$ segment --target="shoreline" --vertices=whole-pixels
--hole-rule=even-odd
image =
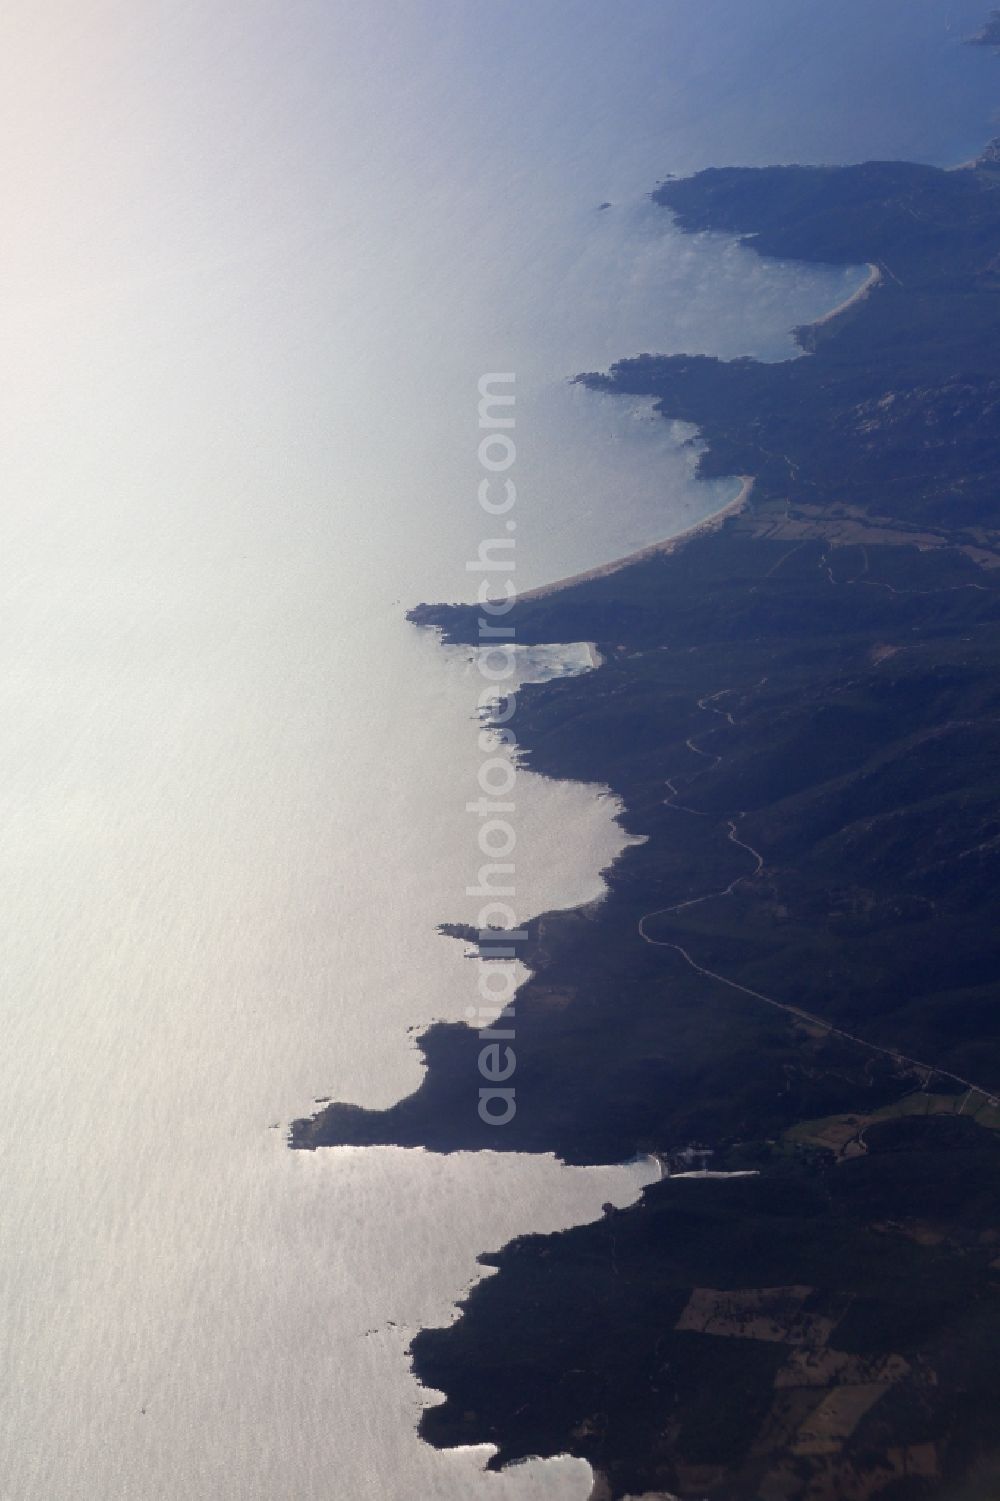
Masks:
[[[832,322],[853,306],[866,299],[883,280],[882,268],[874,262],[867,262],[869,275],[861,286],[835,307],[815,320],[801,326],[801,331],[808,331],[823,327]]]
[[[612,660],[599,684],[568,683],[528,698],[519,725],[535,771],[552,779],[600,782],[621,798],[623,828],[645,832],[592,913],[573,908],[532,919],[524,959],[532,974],[518,993],[518,1046],[530,1056],[506,1150],[553,1152],[567,1163],[619,1162],[640,1143],[661,1165],[638,1205],[560,1235],[528,1237],[480,1259],[497,1273],[475,1285],[453,1326],[418,1333],[409,1353],[419,1383],[446,1396],[421,1417],[420,1436],[441,1450],[489,1437],[501,1471],[530,1454],[585,1457],[593,1474],[590,1501],[687,1489],[685,1434],[709,1444],[724,1484],[756,1493],[762,1469],[809,1478],[869,1461],[868,1438],[846,1435],[835,1457],[802,1455],[771,1418],[782,1344],[796,1343],[796,1311],[779,1341],[694,1341],[690,1310],[714,1288],[743,1289],[739,1320],[753,1322],[758,1289],[813,1288],[829,1308],[872,1308],[856,1344],[864,1361],[892,1361],[900,1303],[912,1305],[922,1360],[936,1358],[938,1268],[957,1269],[963,1310],[994,1295],[993,1248],[949,1247],[947,1227],[979,1213],[981,1132],[1000,1130],[990,1114],[931,1086],[931,1070],[912,1071],[904,1050],[922,1015],[897,1006],[894,973],[909,974],[935,940],[915,937],[913,914],[898,902],[900,858],[857,844],[833,867],[813,851],[812,828],[853,829],[876,772],[882,802],[916,844],[924,833],[911,808],[892,692],[905,695],[914,728],[933,741],[957,724],[955,707],[926,689],[927,661],[951,660],[954,629],[987,630],[985,586],[945,548],[930,554],[911,545],[952,473],[950,449],[917,490],[878,523],[899,527],[899,547],[862,550],[862,567],[829,568],[829,552],[764,524],[723,529],[722,520],[746,507],[756,481],[744,474],[736,497],[669,539],[523,594],[517,634],[529,643],[574,640],[602,645]],[[755,373],[783,457],[810,497],[809,515],[843,524],[842,476],[815,441],[868,390],[867,311],[806,360]],[[876,905],[882,974],[866,982],[876,1002],[892,1003],[895,1043],[873,1073],[869,1054],[828,1053],[828,1036],[761,1012],[787,987],[810,982],[829,944],[828,912],[857,890]],[[415,1095],[383,1112],[333,1107],[298,1145],[403,1145],[443,1152],[481,1149],[465,1104],[479,1045],[453,1025],[421,1035],[425,1075]],[[767,421],[756,421],[749,386],[733,415],[715,416],[730,387],[704,379],[684,410],[730,473],[757,468],[757,490],[773,500]],[[719,900],[667,943],[688,966],[661,971],[635,944],[641,900],[650,889],[674,895],[673,914]],[[720,789],[676,819],[662,813],[666,771],[691,781],[723,763],[698,740],[732,725]],[[761,819],[788,861],[755,885],[747,868],[734,801]],[[931,1434],[948,1421],[955,1390],[948,1372],[933,1388],[905,1373],[890,1400],[922,1405]],[[859,1100],[879,1116],[862,1176],[823,1123],[854,1124]],[[476,640],[476,606],[419,606],[410,617],[460,644]],[[968,773],[970,846],[994,773],[964,738],[951,742]],[[871,735],[854,746],[817,727],[817,714],[842,717],[845,672]],[[885,1202],[896,1214],[942,1229],[940,1242],[885,1245]],[[673,1149],[693,1140],[712,1142],[719,1167],[663,1175]],[[965,1390],[989,1390],[988,1352],[958,1336]],[[667,362],[637,394],[685,398],[684,367]],[[890,688],[880,669],[879,643],[913,642],[922,641]],[[868,279],[818,323],[828,324],[893,274],[870,262]],[[617,573],[715,533],[685,558],[617,580]],[[843,931],[845,966],[870,962],[870,934]],[[573,1372],[572,1402],[549,1412],[552,1368]],[[572,1316],[608,1280],[607,1319],[578,1323]],[[902,416],[918,439],[937,410],[933,391]],[[833,1024],[853,1002],[832,971],[823,993]],[[785,920],[803,893],[825,898],[788,940]],[[910,282],[878,308],[906,329]],[[973,882],[959,910],[973,929],[986,902]],[[942,1120],[910,1119],[912,1094],[928,1094]],[[990,287],[972,288],[985,307],[980,346],[989,358]],[[960,260],[966,248],[947,201],[939,209]],[[873,485],[891,468],[892,448],[864,468]],[[629,1382],[608,1397],[602,1373],[623,1368]],[[974,524],[994,516],[986,496],[968,502]],[[850,383],[830,396],[825,382],[831,363]],[[711,954],[721,943],[736,971],[719,973]],[[962,690],[978,713],[979,667]],[[480,1375],[486,1347],[496,1373],[486,1393]],[[944,993],[960,1006],[968,990],[958,977]],[[699,964],[681,943],[713,945]],[[924,259],[938,271],[932,221]],[[612,584],[572,594],[573,585],[611,577]],[[650,1403],[636,1426],[633,1388]]]
[[[740,475],[741,487],[737,495],[723,506],[667,539],[647,545],[629,554],[560,579],[522,592],[517,595],[517,602],[546,598],[567,588],[592,580],[609,576],[646,559],[673,553],[696,536],[716,530],[729,516],[737,514],[745,508],[755,484],[755,476]]]
[[[633,564],[655,556],[668,555],[695,536],[715,529],[728,517],[744,509],[753,490],[755,476],[740,475],[741,489],[733,500],[672,537],[646,546],[631,553],[558,580],[520,592],[517,596],[518,601],[534,600],[548,597],[564,588],[611,575]],[[797,333],[824,327],[867,298],[883,281],[882,268],[874,262],[867,262],[868,274],[864,282],[845,299],[820,317],[800,327]]]

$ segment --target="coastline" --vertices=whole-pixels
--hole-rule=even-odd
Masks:
[[[637,563],[655,557],[668,555],[678,550],[695,537],[718,529],[728,517],[738,514],[746,507],[755,483],[755,476],[741,475],[741,487],[739,493],[723,506],[680,532],[662,541],[648,545],[632,553],[544,585],[521,592],[517,597],[521,602],[546,598],[581,583],[610,576]]]
[[[868,298],[883,279],[882,267],[873,262],[867,262],[869,275],[862,285],[835,307],[810,323],[801,326],[803,331],[812,330],[824,327],[838,318],[852,307]]]
[[[592,1164],[710,1144],[711,1169],[660,1177],[633,1207],[556,1237],[528,1236],[480,1259],[498,1273],[477,1285],[448,1329],[421,1331],[410,1348],[417,1379],[446,1398],[422,1417],[420,1434],[438,1449],[490,1441],[497,1471],[535,1454],[585,1457],[594,1476],[591,1498],[756,1494],[763,1472],[794,1498],[822,1483],[832,1495],[863,1471],[892,1486],[909,1472],[899,1412],[921,1410],[919,1470],[940,1495],[982,1445],[975,1414],[955,1420],[956,1365],[965,1391],[993,1392],[992,1364],[960,1324],[974,1298],[977,1324],[1000,1322],[992,1243],[969,1242],[966,1225],[1000,1225],[1000,1195],[981,1200],[1000,1145],[990,1091],[954,1092],[954,1051],[970,1043],[1000,1069],[1000,1029],[986,1026],[969,976],[937,961],[976,934],[975,963],[992,968],[983,870],[969,877],[966,852],[983,848],[979,809],[995,802],[994,774],[975,724],[999,649],[1000,597],[966,551],[966,527],[993,523],[994,494],[952,441],[927,450],[921,482],[896,483],[898,461],[953,403],[951,344],[905,344],[925,360],[929,380],[884,424],[879,392],[900,389],[897,332],[909,329],[909,301],[941,278],[940,226],[966,251],[951,179],[903,165],[870,188],[877,221],[899,182],[937,206],[899,288],[802,360],[774,366],[683,357],[619,366],[616,389],[652,396],[700,428],[719,468],[744,477],[739,496],[674,538],[522,595],[517,634],[525,642],[588,641],[608,658],[597,680],[565,679],[527,689],[521,725],[535,771],[558,780],[602,781],[623,800],[623,827],[645,836],[616,867],[600,910],[547,913],[529,923],[524,958],[532,974],[518,995],[518,1048],[529,1061],[504,1148]],[[445,1152],[484,1145],[467,1101],[479,1044],[460,1026],[437,1026],[420,1038],[426,1073],[416,1094],[381,1113],[338,1106],[298,1130],[297,1146],[398,1144]],[[803,1449],[785,1423],[789,1390],[805,1418],[846,1387],[882,1398],[883,1427],[846,1432],[822,1454]],[[941,754],[962,794],[948,804],[959,831],[934,832],[933,856],[914,889],[906,850],[927,845],[925,810],[910,795],[916,757],[925,780],[941,782]],[[851,503],[881,525],[878,540],[843,537],[843,432],[876,433],[851,476]],[[773,1007],[806,985],[833,1026],[853,1026],[860,1006],[880,1053]],[[969,1021],[966,1036],[941,1035],[935,1064],[915,1068],[908,1057],[926,1028],[926,994]],[[409,617],[459,643],[476,639],[475,606],[418,606]],[[967,346],[993,358],[992,288],[986,280],[968,288]],[[853,1381],[799,1382],[804,1289],[816,1359],[851,1370]],[[807,495],[810,535],[772,536],[771,508]],[[898,830],[895,851],[864,830],[873,785]],[[720,522],[746,504],[755,482],[767,525],[721,529]],[[655,956],[636,943],[652,890],[662,904]],[[934,906],[943,870],[959,872],[954,915]],[[888,327],[890,360],[872,364],[870,318]],[[769,1292],[790,1295],[766,1308],[776,1333],[749,1335]],[[868,296],[882,278],[871,260],[868,281],[820,322]],[[950,546],[914,547],[915,528],[935,524]],[[978,390],[964,391],[969,432],[982,434]],[[615,1291],[587,1322],[577,1312],[606,1285]],[[716,533],[681,562],[669,556],[704,531]],[[758,845],[768,851],[766,875],[747,864]],[[982,655],[956,660],[956,632]],[[773,171],[798,194],[800,168]],[[940,514],[958,484],[965,508]],[[956,1297],[941,1309],[941,1271]],[[553,1368],[571,1375],[554,1391]]]

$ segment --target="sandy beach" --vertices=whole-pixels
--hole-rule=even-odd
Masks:
[[[540,599],[576,584],[611,575],[633,564],[652,557],[672,553],[696,536],[717,529],[728,516],[736,514],[744,508],[753,489],[754,476],[740,476],[741,488],[737,496],[716,511],[701,519],[688,528],[663,541],[649,545],[630,554],[554,582],[522,592],[517,597],[521,600]]]
[[[808,329],[814,329],[828,324],[837,318],[854,305],[868,297],[873,290],[882,280],[882,270],[877,264],[869,262],[868,267],[869,274],[864,283],[852,294],[834,308],[814,321],[803,326]]]
[[[728,517],[744,509],[753,488],[754,480],[753,476],[740,476],[742,483],[738,495],[723,507],[681,532],[670,538],[609,562],[519,594],[518,599],[527,600],[543,598],[572,585],[610,575],[646,558],[673,552],[693,537],[716,528]],[[853,306],[867,298],[883,279],[882,270],[876,263],[868,262],[868,275],[861,286],[834,308],[803,328],[808,331],[829,324]]]

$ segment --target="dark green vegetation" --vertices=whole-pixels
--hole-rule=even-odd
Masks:
[[[685,227],[746,233],[761,254],[877,265],[881,282],[839,318],[802,334],[810,357],[783,365],[644,355],[584,381],[614,391],[656,396],[665,415],[696,421],[708,445],[705,472],[756,475],[750,510],[676,552],[519,604],[513,617],[520,642],[595,639],[608,659],[598,674],[524,690],[516,727],[537,771],[609,783],[625,799],[627,827],[648,837],[616,864],[602,905],[533,921],[524,953],[535,975],[516,1000],[518,1115],[500,1131],[478,1121],[478,1037],[463,1026],[436,1026],[422,1040],[428,1068],[419,1092],[382,1114],[336,1104],[294,1128],[295,1144],[402,1142],[444,1149],[554,1150],[571,1162],[617,1161],[645,1149],[673,1159],[692,1141],[712,1147],[714,1168],[757,1172],[735,1181],[664,1181],[634,1208],[562,1236],[522,1240],[492,1259],[500,1274],[476,1288],[458,1325],[416,1339],[416,1370],[448,1400],[424,1418],[427,1437],[442,1444],[494,1441],[499,1464],[528,1453],[578,1452],[595,1464],[612,1498],[654,1492],[727,1501],[994,1499],[1000,1491],[996,1347],[1000,1329],[1000,936],[994,924],[1000,870],[1000,176],[987,161],[960,173],[882,162],[855,168],[708,172],[657,190]],[[477,640],[476,610],[424,605],[413,616],[460,641]]]
[[[984,1248],[959,1256],[950,1247],[924,1246],[871,1222],[872,1215],[921,1216],[925,1186],[957,1176],[950,1197],[975,1204],[974,1230],[1000,1216],[997,1182],[1000,1147],[934,1140],[930,1132],[920,1155],[873,1143],[868,1156],[806,1178],[787,1167],[755,1180],[669,1182],[647,1192],[641,1210],[609,1213],[601,1222],[553,1238],[527,1237],[490,1261],[502,1270],[475,1290],[458,1330],[427,1331],[414,1344],[417,1366],[425,1382],[454,1395],[424,1418],[427,1438],[444,1445],[491,1439],[510,1457],[562,1449],[584,1455],[609,1478],[613,1495],[640,1495],[645,1490],[745,1498],[799,1493],[835,1459],[839,1486],[815,1493],[849,1497],[849,1464],[874,1472],[890,1451],[934,1443],[967,1468],[1000,1401],[1000,1374],[994,1354],[1000,1333],[1000,1291]],[[842,1453],[827,1456],[794,1453],[796,1435],[839,1380],[839,1389],[881,1387]],[[712,1332],[677,1326],[706,1321],[683,1317],[694,1289],[799,1289],[798,1296],[771,1297],[772,1329],[748,1329],[759,1300],[738,1291],[724,1301]],[[895,1496],[928,1494],[926,1480],[904,1486],[896,1480]],[[784,1433],[784,1444],[760,1443],[768,1428]],[[804,1353],[820,1381],[799,1366]],[[766,1482],[778,1470],[782,1489]]]

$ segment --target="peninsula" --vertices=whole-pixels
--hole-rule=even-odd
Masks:
[[[493,1443],[497,1468],[526,1455],[576,1454],[592,1463],[602,1499],[682,1497],[694,1501],[994,1501],[1000,1490],[1000,984],[1000,174],[996,150],[961,171],[882,161],[847,167],[712,170],[660,185],[653,198],[686,229],[738,233],[762,256],[871,266],[866,294],[800,334],[803,357],[781,364],[645,354],[580,378],[601,391],[654,397],[664,416],[698,424],[705,476],[753,476],[744,506],[684,542],[520,599],[514,611],[519,642],[594,640],[604,660],[599,672],[524,689],[516,733],[535,771],[608,784],[624,800],[626,829],[644,836],[611,869],[603,902],[531,921],[519,950],[533,974],[517,996],[518,1115],[498,1133],[475,1110],[477,1035],[462,1025],[435,1025],[420,1039],[427,1068],[419,1091],[384,1112],[334,1104],[293,1128],[294,1146],[395,1143],[433,1148],[556,1152],[569,1163],[619,1162],[639,1152],[742,1176],[691,1178],[669,1171],[631,1208],[555,1237],[527,1237],[484,1259],[498,1271],[473,1290],[456,1325],[418,1335],[412,1353],[420,1379],[446,1396],[423,1416],[423,1435],[437,1445]],[[458,643],[477,640],[476,608],[422,604],[410,618]]]

